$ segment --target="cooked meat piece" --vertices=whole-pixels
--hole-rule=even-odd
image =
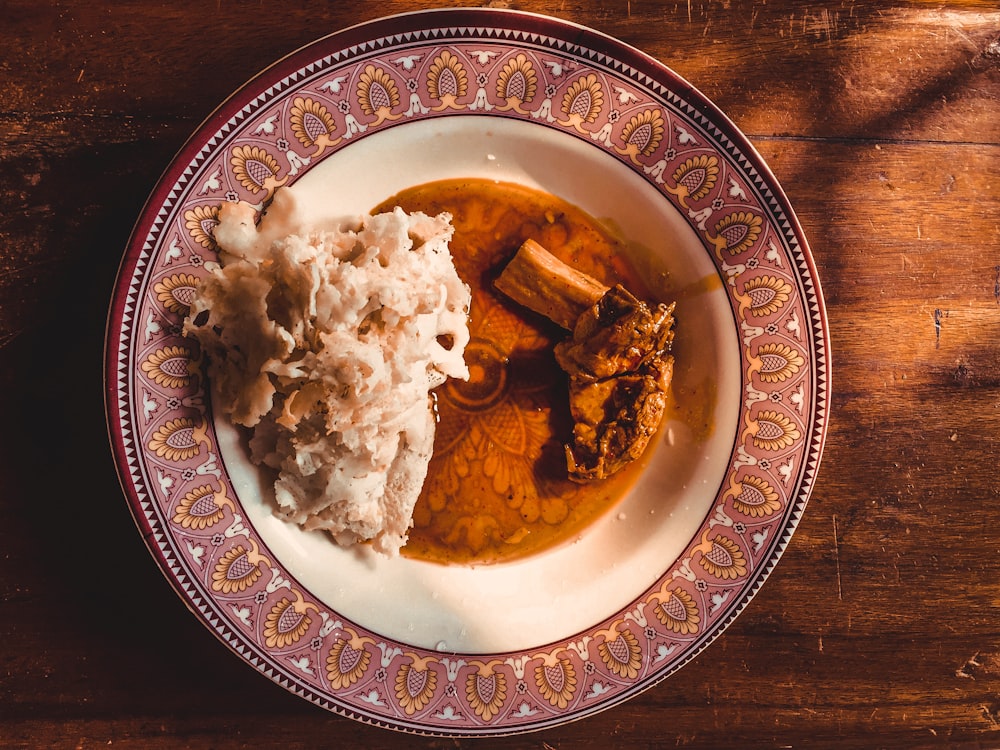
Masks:
[[[569,404],[574,423],[573,442],[565,446],[569,477],[578,481],[606,478],[641,456],[658,428],[665,409],[672,374],[673,304],[651,307],[619,285],[609,288],[561,262],[533,241],[526,242],[497,279],[496,287],[516,301],[546,316],[572,332],[572,337],[555,346],[556,360],[569,377]]]
[[[599,479],[610,475],[641,456],[659,426],[666,406],[673,366],[670,350],[673,338],[673,305],[658,305],[654,310],[617,284],[578,318],[571,338],[555,346],[557,363],[569,374],[569,404],[574,423],[574,441],[566,447],[569,475],[576,479]]]

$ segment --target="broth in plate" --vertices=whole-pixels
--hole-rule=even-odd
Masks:
[[[648,454],[606,479],[581,483],[568,479],[564,446],[572,434],[565,375],[553,357],[553,345],[569,334],[549,321],[515,304],[493,288],[493,280],[524,240],[534,239],[564,262],[610,286],[619,283],[645,300],[651,292],[630,262],[625,241],[583,210],[553,195],[518,184],[482,179],[437,180],[407,189],[381,203],[372,212],[401,208],[433,215],[449,212],[455,231],[450,247],[459,276],[472,288],[473,300],[469,323],[472,337],[464,355],[471,371],[468,382],[452,379],[435,391],[438,422],[434,453],[403,554],[411,558],[441,563],[492,563],[513,560],[575,538],[589,523],[615,506],[644,468]],[[695,405],[690,414],[710,412]]]

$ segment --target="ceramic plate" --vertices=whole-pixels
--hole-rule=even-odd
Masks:
[[[222,641],[261,673],[315,704],[365,722],[407,731],[449,735],[507,734],[551,727],[616,705],[670,675],[704,649],[745,607],[781,556],[806,505],[815,478],[825,433],[829,382],[827,328],[815,267],[792,209],[763,161],[733,124],[690,85],[657,61],[615,40],[564,21],[511,11],[472,9],[414,13],[371,22],[328,36],[273,65],[220,107],[189,141],[155,188],[126,251],[110,312],[106,358],[107,414],[120,476],[134,516],[155,558],[186,603]],[[308,215],[363,213],[405,187],[448,177],[480,177],[524,184],[562,197],[621,230],[640,265],[667,281],[657,294],[677,301],[675,400],[697,391],[710,394],[693,420],[671,413],[639,479],[619,504],[566,544],[524,559],[495,565],[445,566],[339,548],[321,533],[306,533],[273,517],[268,482],[249,464],[239,433],[213,414],[192,343],[179,333],[194,286],[217,256],[212,231],[224,201],[264,204],[281,187],[296,184]],[[494,411],[476,416],[487,431]]]

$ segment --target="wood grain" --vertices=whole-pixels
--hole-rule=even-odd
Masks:
[[[200,121],[243,82],[273,61],[326,33],[379,15],[452,5],[445,2],[236,3],[37,3],[9,0],[0,7],[0,379],[6,414],[0,457],[0,747],[290,747],[450,748],[763,747],[1000,747],[1000,482],[997,471],[1000,412],[1000,11],[993,2],[640,1],[508,2],[503,6],[570,19],[622,39],[665,62],[709,96],[746,132],[787,191],[812,247],[829,310],[834,372],[833,416],[819,481],[799,529],[772,577],[738,620],[695,661],[641,696],[590,719],[539,734],[472,742],[406,736],[330,715],[285,692],[232,655],[192,617],[157,570],[128,514],[104,436],[101,371],[104,323],[115,275],[133,223],[159,174]]]

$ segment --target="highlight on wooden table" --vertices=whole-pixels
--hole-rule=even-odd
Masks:
[[[998,299],[1000,12],[989,2],[853,2],[489,3],[477,8],[396,0],[390,3],[110,7],[9,3],[0,13],[10,44],[0,50],[1,369],[10,415],[4,466],[0,746],[316,746],[337,739],[369,747],[505,746],[989,747],[997,724],[995,463]],[[437,305],[414,291],[447,266],[441,294]]]

